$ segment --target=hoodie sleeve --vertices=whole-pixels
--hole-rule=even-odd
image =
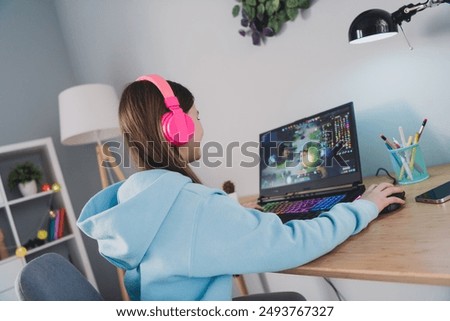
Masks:
[[[319,257],[330,251],[350,236],[359,232],[367,226],[378,214],[377,208],[371,201],[359,200],[352,203],[344,203],[334,206],[329,212],[323,213],[317,218],[309,220],[293,220],[283,224],[277,215],[245,208],[228,197],[223,195],[214,194],[209,197],[198,210],[197,222],[191,256],[190,275],[196,277],[200,277],[224,274],[239,274],[278,271],[302,265]]]

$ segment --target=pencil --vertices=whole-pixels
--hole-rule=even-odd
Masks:
[[[407,145],[407,143],[404,133],[402,126],[399,126],[398,131],[399,129],[400,139],[403,147],[406,147]]]
[[[402,167],[399,176],[399,180],[401,180],[404,175],[405,171],[405,167],[403,165]],[[405,146],[405,147],[409,147],[411,144],[413,139],[412,136],[409,136],[408,140]],[[408,152],[406,152],[406,158],[409,164],[411,158],[411,154]]]
[[[397,148],[394,143],[393,143],[389,140],[382,134],[380,136],[385,142],[385,143],[393,149],[396,149]]]
[[[416,152],[416,148],[413,148],[412,151],[411,158],[409,164],[410,169],[413,169],[414,165]],[[414,137],[414,144],[417,144],[419,140],[419,133],[416,133]]]
[[[425,126],[427,122],[427,119],[424,119],[418,133],[417,143],[418,142],[423,132]]]

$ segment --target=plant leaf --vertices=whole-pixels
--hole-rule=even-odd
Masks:
[[[299,0],[286,0],[286,8],[297,8],[299,5]]]
[[[247,15],[249,19],[250,20],[254,19],[256,15],[256,11],[255,7],[252,7],[247,4],[243,4],[243,9]]]
[[[257,7],[257,15],[263,15],[265,12],[265,8],[264,4],[262,4],[260,3]]]
[[[281,25],[277,18],[275,17],[273,17],[269,19],[268,26],[270,28],[273,30],[274,34],[277,34],[280,30]]]
[[[235,5],[232,10],[232,13],[233,17],[237,17],[240,11],[240,7],[239,5]]]
[[[280,5],[280,0],[270,0],[266,2],[266,10],[268,15],[271,16],[279,9]]]
[[[310,0],[298,0],[299,4],[298,3],[298,7],[302,9],[306,9],[310,7]]]
[[[268,37],[272,37],[274,34],[274,33],[273,29],[269,27],[265,27],[262,32],[264,36]]]
[[[276,18],[277,16],[277,18],[280,22],[282,24],[288,20],[289,19],[286,12],[287,11],[281,10],[277,13]]]
[[[290,8],[286,9],[286,11],[287,15],[291,21],[294,21],[298,14],[298,9],[296,8]]]
[[[260,33],[256,31],[255,33],[255,30],[252,34],[252,39],[253,45],[258,45],[258,47],[261,43],[261,38]]]

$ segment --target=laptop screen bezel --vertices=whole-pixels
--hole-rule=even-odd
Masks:
[[[259,135],[259,154],[260,158],[259,171],[259,191],[260,198],[280,196],[295,193],[311,192],[317,190],[333,187],[348,185],[356,186],[362,183],[362,177],[360,157],[357,134],[356,122],[353,102],[349,102],[344,104],[307,117],[305,117],[295,121],[264,132]],[[261,179],[263,167],[263,150],[261,142],[264,136],[271,132],[276,131],[294,124],[305,122],[318,117],[322,117],[327,114],[334,113],[344,113],[348,111],[350,114],[350,126],[354,129],[351,136],[351,141],[354,155],[355,165],[355,172],[323,179],[306,182],[301,183],[262,189],[261,186],[262,184]]]

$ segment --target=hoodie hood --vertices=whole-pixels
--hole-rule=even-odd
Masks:
[[[120,182],[110,186],[93,196],[83,208],[77,223],[78,227],[87,235],[97,241],[99,246],[99,252],[110,262],[120,268],[127,270],[136,268],[142,260],[164,221],[177,197],[186,184],[191,183],[190,179],[178,173],[165,170],[155,169],[140,172],[132,175],[124,182]],[[131,229],[130,228],[130,219],[136,222]],[[161,188],[164,186],[170,186],[170,188]]]

